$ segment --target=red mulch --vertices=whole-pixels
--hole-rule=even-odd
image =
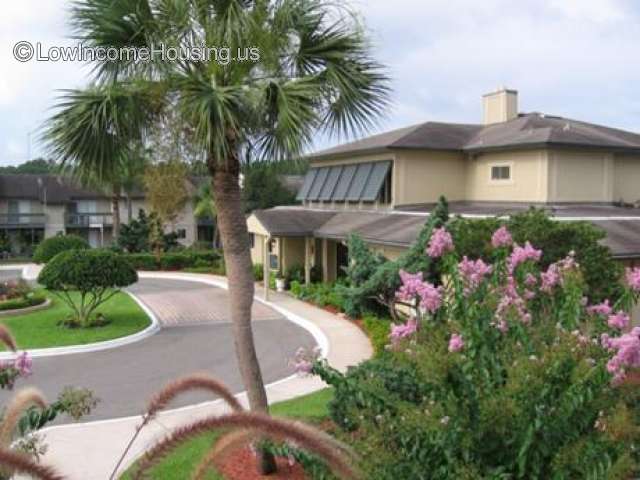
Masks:
[[[308,478],[299,464],[295,464],[291,466],[286,458],[277,458],[278,471],[276,474],[265,476],[258,474],[256,458],[252,451],[247,447],[243,447],[225,456],[225,459],[216,464],[216,468],[223,477],[228,480],[307,480]]]

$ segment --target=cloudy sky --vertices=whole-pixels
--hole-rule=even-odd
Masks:
[[[387,65],[393,78],[394,106],[380,128],[387,129],[429,120],[460,122],[479,122],[481,95],[503,85],[520,90],[520,111],[540,111],[594,122],[640,132],[640,63],[638,59],[640,40],[640,9],[637,0],[364,0],[352,0],[354,8],[360,12],[370,31],[378,59]],[[0,164],[15,164],[26,160],[30,149],[32,158],[42,153],[33,133],[47,117],[58,90],[83,86],[88,70],[77,63],[16,62],[11,51],[16,42],[26,40],[50,46],[70,45],[66,23],[68,0],[22,0],[18,2],[4,2],[0,23]]]

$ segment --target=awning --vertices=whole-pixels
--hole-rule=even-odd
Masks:
[[[310,169],[306,174],[303,185],[297,196],[298,201],[351,201],[355,202],[362,201],[375,201],[378,196],[392,165],[392,161],[380,161],[376,162],[366,162],[357,164],[316,167]]]

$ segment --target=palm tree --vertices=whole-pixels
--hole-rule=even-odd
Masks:
[[[117,238],[120,227],[120,214],[119,203],[123,185],[128,185],[127,173],[134,169],[132,159],[138,159],[136,142],[142,135],[142,129],[150,120],[148,94],[129,86],[113,84],[107,86],[101,85],[93,85],[83,90],[66,90],[57,106],[58,112],[52,116],[46,125],[43,136],[49,147],[51,155],[59,159],[61,168],[70,172],[84,184],[104,188],[111,192],[113,219],[113,237]]]
[[[95,63],[94,75],[106,97],[112,81],[123,89],[132,89],[131,101],[149,100],[139,96],[140,88],[167,106],[176,105],[182,121],[192,129],[194,141],[203,153],[211,179],[229,284],[230,306],[238,364],[252,410],[268,412],[268,403],[254,344],[251,317],[254,289],[249,239],[242,203],[239,181],[242,162],[258,160],[275,160],[296,157],[308,148],[317,134],[348,136],[368,130],[384,110],[388,99],[388,80],[382,67],[372,59],[364,29],[348,9],[331,0],[76,0],[72,10],[72,22],[76,35],[85,45],[122,48],[137,46],[157,52],[161,45],[180,48],[185,55],[174,61],[165,61],[157,55],[149,61],[136,61],[134,57]],[[72,134],[51,136],[60,151],[89,148],[89,139]],[[272,457],[261,455],[262,471],[266,473],[275,469]],[[204,61],[194,55],[208,46],[211,59]],[[236,59],[250,54],[260,57],[256,61]],[[140,123],[131,123],[130,130],[141,131]],[[152,110],[141,106],[139,112]]]
[[[213,245],[215,249],[218,244],[218,231],[216,223],[217,211],[213,194],[211,187],[211,182],[210,181],[200,185],[197,189],[193,198],[194,210],[194,214],[196,218],[203,219],[212,220],[213,222],[214,233],[213,238]]]

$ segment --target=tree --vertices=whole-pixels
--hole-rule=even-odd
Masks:
[[[120,227],[119,201],[122,191],[123,178],[126,174],[129,160],[137,155],[143,131],[152,117],[153,106],[152,97],[146,90],[130,85],[126,88],[114,82],[92,85],[84,90],[66,90],[56,107],[57,111],[48,121],[43,134],[43,138],[52,156],[59,159],[62,169],[69,171],[84,184],[96,187],[103,187],[110,190],[112,199],[113,221],[113,235],[117,238]]]
[[[187,170],[184,164],[175,160],[159,163],[149,165],[145,171],[144,178],[144,182],[146,197],[153,212],[157,214],[162,222],[173,225],[189,198],[189,194],[186,184],[186,178]]]
[[[228,277],[231,312],[238,363],[252,410],[268,411],[266,394],[254,344],[251,317],[254,289],[249,239],[239,184],[242,162],[298,157],[311,143],[319,129],[332,136],[357,134],[368,131],[388,104],[388,80],[382,67],[372,59],[364,29],[348,9],[328,0],[186,0],[179,2],[144,0],[133,2],[94,0],[78,0],[72,10],[72,22],[77,38],[86,45],[100,47],[145,47],[153,49],[159,44],[195,50],[205,45],[213,48],[214,59],[205,62],[193,56],[172,63],[156,56],[149,62],[137,62],[132,58],[95,63],[94,74],[100,85],[89,91],[105,99],[113,88],[132,91],[129,103],[146,102],[141,91],[159,98],[163,107],[176,105],[182,124],[191,128],[194,145],[200,149],[211,177]],[[80,145],[83,150],[91,138],[66,134],[74,129],[60,124],[61,135],[51,135],[64,154],[68,145]],[[124,139],[130,131],[140,132],[139,123],[149,124],[142,114],[150,109],[142,105],[127,119]],[[262,455],[264,473],[275,469],[272,458]],[[122,122],[108,121],[102,129],[121,128]],[[106,109],[106,113],[120,117],[121,110]],[[71,101],[86,94],[81,91],[72,93]],[[227,54],[235,59],[224,61]]]
[[[55,173],[57,170],[57,166],[54,161],[41,158],[30,160],[16,166],[6,166],[0,167],[0,174],[46,174]]]
[[[137,274],[135,270],[123,256],[106,250],[69,250],[60,253],[47,263],[38,276],[38,282],[57,296],[73,310],[74,316],[69,323],[75,326],[87,327],[96,323],[93,314],[97,308],[119,292],[121,288],[131,285],[137,281]]]
[[[214,247],[218,247],[218,237],[219,239],[216,216],[217,218],[217,211],[211,187],[211,182],[209,181],[199,186],[193,198],[194,208],[194,215],[196,218],[203,219],[212,220],[214,229],[213,242]]]
[[[45,239],[37,246],[34,252],[33,259],[36,263],[46,263],[59,253],[70,250],[82,250],[89,249],[90,247],[89,243],[82,237],[75,235],[56,235],[56,236]]]
[[[274,164],[264,162],[257,164],[253,164],[243,169],[243,187],[242,192],[246,212],[251,212],[258,209],[266,209],[281,205],[290,205],[296,203],[296,194],[284,186],[278,169],[274,168]]]

